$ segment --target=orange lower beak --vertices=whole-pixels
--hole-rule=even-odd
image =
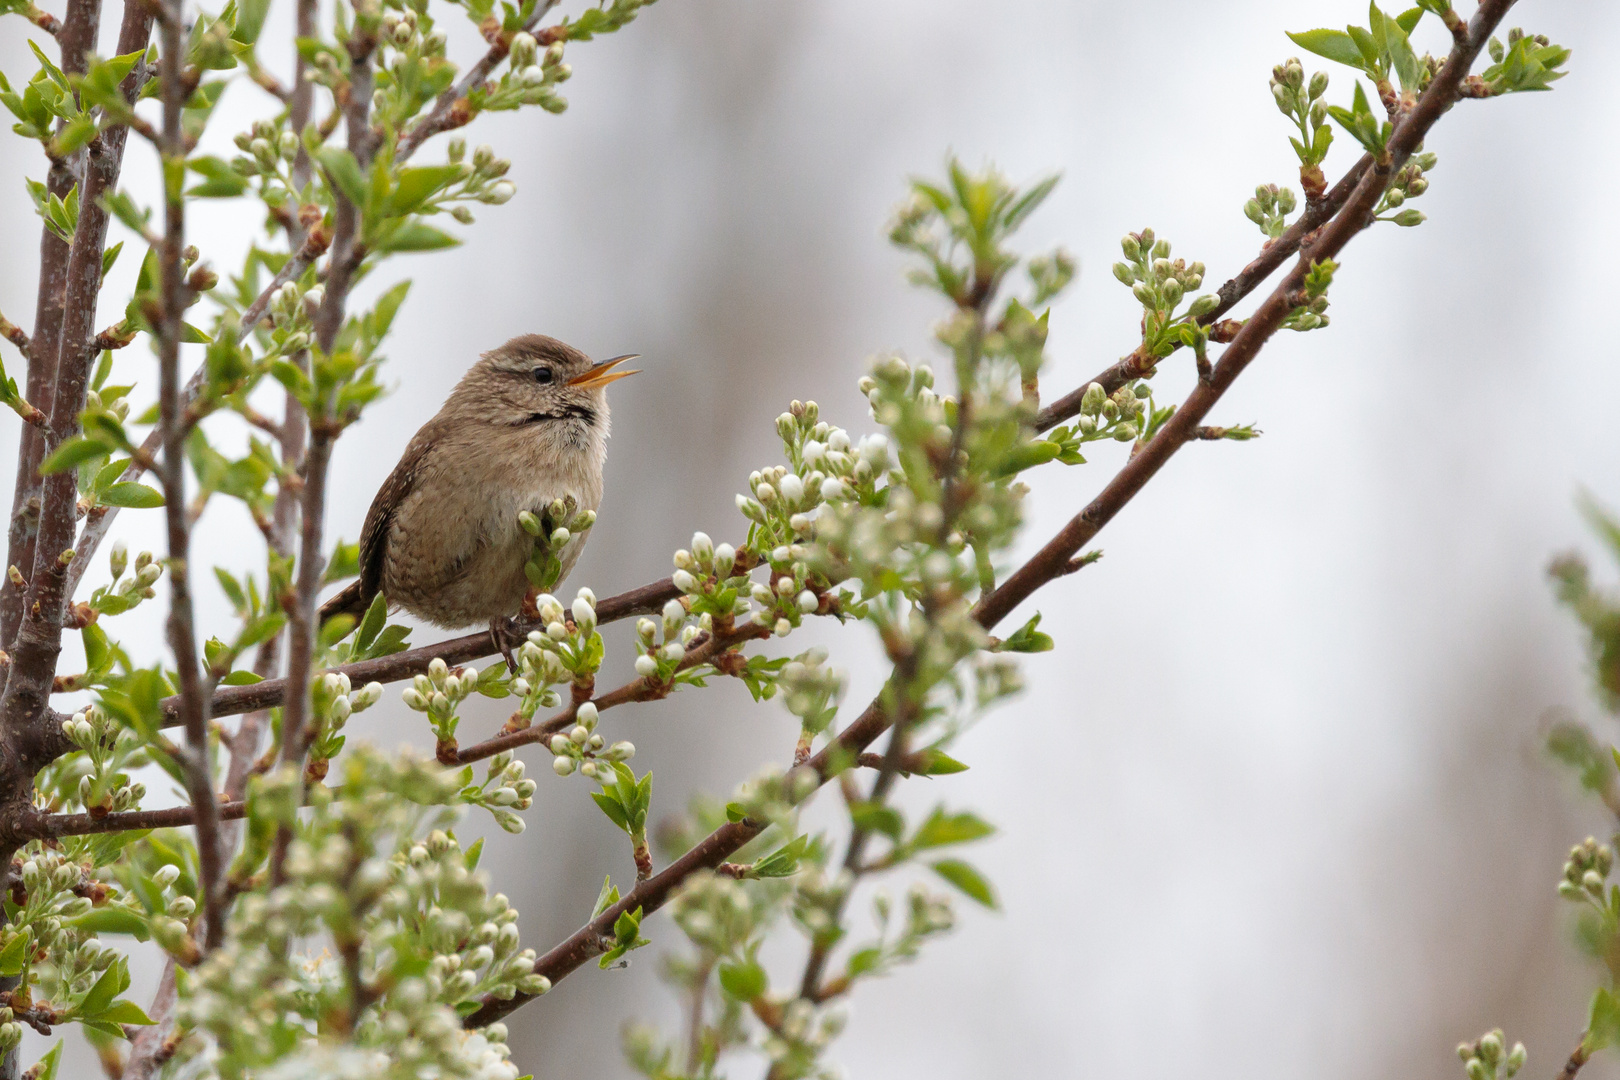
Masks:
[[[622,362],[638,358],[639,354],[627,354],[595,364],[568,382],[568,386],[577,388],[592,389],[604,386],[614,381],[639,373],[639,370],[630,370],[612,371],[611,369]]]

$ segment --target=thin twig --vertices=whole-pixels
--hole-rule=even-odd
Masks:
[[[440,95],[431,111],[408,126],[399,139],[395,153],[396,162],[404,162],[428,139],[437,134],[463,126],[474,116],[467,96],[485,81],[496,66],[510,53],[510,37],[497,28],[493,33],[490,47],[459,81]],[[521,29],[530,32],[559,0],[539,0],[533,12]]]
[[[225,932],[223,895],[225,856],[221,844],[217,798],[213,787],[207,707],[210,687],[206,686],[198,648],[191,588],[190,526],[185,503],[185,421],[179,365],[183,315],[189,296],[184,276],[185,204],[179,186],[171,186],[165,200],[165,228],[159,254],[162,314],[158,327],[160,386],[161,478],[165,492],[170,602],[167,634],[176,665],[182,722],[188,741],[179,756],[193,808],[206,930],[202,947],[211,950],[223,942]],[[162,153],[165,172],[184,160],[186,149],[181,117],[184,105],[182,0],[166,0],[161,21]]]

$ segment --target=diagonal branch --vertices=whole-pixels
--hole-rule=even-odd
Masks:
[[[1413,108],[1396,127],[1384,156],[1359,179],[1346,203],[1227,348],[1207,382],[1201,382],[1152,441],[1134,455],[1097,497],[1016,573],[977,605],[973,615],[988,630],[1042,586],[1063,574],[1068,560],[1130,501],[1174,453],[1191,438],[1197,424],[1250,362],[1297,304],[1297,294],[1310,263],[1334,256],[1368,224],[1391,174],[1404,164],[1442,113],[1455,102],[1467,70],[1514,0],[1484,0],[1472,21],[1467,39],[1459,43]],[[554,983],[602,952],[620,914],[639,908],[646,914],[662,906],[688,877],[701,870],[714,868],[763,831],[766,824],[745,819],[722,826],[659,873],[637,884],[629,893],[538,959],[534,970]],[[891,723],[878,695],[856,721],[802,767],[813,770],[819,786],[859,756]],[[499,1020],[533,998],[520,993],[510,1000],[486,998],[481,1008],[464,1019],[465,1027],[477,1028]]]

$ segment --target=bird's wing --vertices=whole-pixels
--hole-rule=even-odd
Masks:
[[[368,511],[362,527],[359,556],[360,568],[359,584],[361,596],[368,607],[381,589],[389,539],[397,509],[413,490],[422,463],[432,445],[431,440],[422,438],[423,432],[410,443],[401,459],[380,488]]]

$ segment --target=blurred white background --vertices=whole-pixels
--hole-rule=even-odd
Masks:
[[[1028,693],[972,730],[959,749],[973,770],[906,795],[977,808],[1003,831],[968,854],[996,880],[1004,911],[963,910],[958,931],[891,979],[862,988],[835,1056],[854,1078],[1127,1075],[1261,1079],[1461,1076],[1452,1046],[1498,1024],[1529,1044],[1531,1075],[1552,1075],[1575,1044],[1596,973],[1577,958],[1554,886],[1568,844],[1610,827],[1538,750],[1545,711],[1561,705],[1593,718],[1578,635],[1543,581],[1548,556],[1571,545],[1596,553],[1573,505],[1582,486],[1620,506],[1619,350],[1603,323],[1620,220],[1613,197],[1620,10],[1610,4],[1527,0],[1511,18],[1576,49],[1556,92],[1461,106],[1439,126],[1423,228],[1379,227],[1353,244],[1335,283],[1329,331],[1278,337],[1217,410],[1214,423],[1259,422],[1261,441],[1190,446],[1098,540],[1108,557],[1038,598],[1058,651],[1028,660]],[[376,485],[476,354],[522,331],[551,332],[597,355],[641,351],[646,374],[618,386],[606,506],[573,581],[606,595],[660,576],[695,527],[736,539],[743,526],[731,503],[750,469],[777,460],[771,421],[791,397],[810,398],[857,434],[870,426],[854,382],[880,349],[928,359],[936,305],[901,282],[904,263],[880,234],[907,176],[937,172],[947,149],[1026,179],[1061,169],[1065,180],[1027,228],[1026,251],[1063,243],[1081,259],[1081,280],[1053,311],[1048,393],[1073,387],[1134,345],[1135,303],[1108,273],[1121,233],[1150,224],[1219,283],[1252,255],[1261,238],[1239,210],[1257,182],[1294,182],[1287,127],[1266,90],[1270,66],[1299,51],[1281,32],[1366,18],[1359,2],[1130,3],[664,0],[619,36],[571,47],[570,111],[487,117],[472,133],[512,159],[518,197],[484,211],[461,249],[392,263],[380,283],[416,278],[389,350],[395,390],[344,443],[337,461],[331,532],[353,538]],[[542,950],[583,921],[604,873],[631,875],[627,846],[572,782],[548,782],[520,838],[494,833],[485,863],[525,914],[525,942]],[[792,718],[728,685],[607,718],[658,775],[655,809],[676,810],[695,789],[721,793],[792,746]],[[655,957],[678,935],[662,916],[628,972],[583,970],[512,1021],[517,1062],[540,1077],[622,1077],[616,1030],[629,1015],[675,1021]],[[12,138],[0,154],[1,310],[23,324],[32,316],[37,229],[20,182],[44,171],[32,148]],[[1122,459],[1117,447],[1080,468],[1039,472],[1028,547],[1079,509]],[[197,242],[222,271],[235,265],[257,214],[228,203],[197,215]],[[258,566],[257,538],[242,515],[224,510],[198,540],[212,562]],[[864,629],[822,635],[851,674],[854,705],[878,677]],[[391,694],[356,733],[428,746],[430,734]],[[267,104],[242,85],[222,105],[220,145]],[[14,82],[26,78],[23,22],[6,22],[0,57]],[[131,191],[151,194],[154,162],[137,146],[125,170]],[[157,546],[157,514],[124,514],[131,545]],[[126,251],[104,313],[112,322],[138,260]],[[609,680],[629,670],[623,626],[610,639]],[[464,726],[464,741],[495,727],[505,712],[492,704]],[[778,952],[778,979],[797,978],[801,944]],[[151,381],[151,358],[135,347],[120,370]],[[1190,380],[1178,361],[1159,380],[1174,401]],[[224,622],[223,597],[203,597],[204,625]],[[1432,18],[1418,44],[1446,47]],[[278,9],[265,36],[285,35],[288,13]],[[1329,175],[1352,160],[1341,136]],[[157,629],[156,604],[128,621]],[[80,1045],[73,1076],[95,1070]]]

